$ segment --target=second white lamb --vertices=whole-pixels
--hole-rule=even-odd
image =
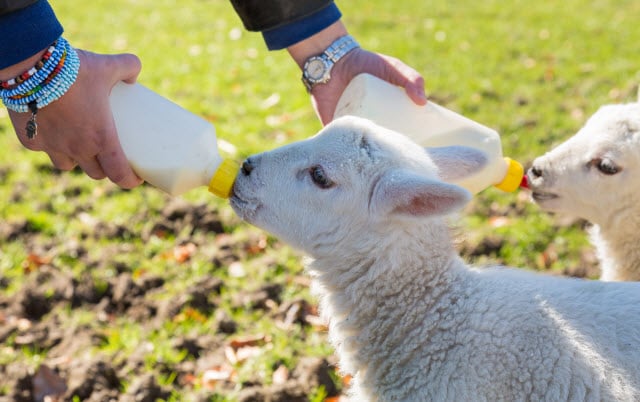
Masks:
[[[585,219],[594,224],[590,228],[591,242],[595,245],[601,270],[601,279],[607,281],[640,281],[640,102],[602,106],[574,136],[534,161],[528,172],[528,179],[534,201],[544,210]]]

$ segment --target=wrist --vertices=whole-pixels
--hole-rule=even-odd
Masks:
[[[321,54],[337,39],[348,34],[347,29],[341,21],[337,21],[319,32],[306,39],[299,42],[287,48],[288,52],[296,63],[301,69],[308,58],[314,56]]]
[[[25,7],[18,6],[18,10],[2,15],[0,27],[0,69],[5,69],[15,65],[21,63],[49,45],[62,35],[63,29],[54,12],[49,1],[36,1]],[[3,5],[27,3],[23,1],[0,0]]]
[[[2,102],[8,109],[18,113],[32,112],[26,126],[26,133],[29,140],[37,136],[37,128],[36,115],[38,111],[63,96],[76,80],[80,65],[80,60],[76,51],[65,38],[60,37],[42,54],[41,58],[25,71],[10,79],[0,81],[0,98]],[[4,70],[6,72],[22,66],[25,60]]]
[[[35,65],[41,58],[48,48],[45,48],[40,51],[32,56],[20,62],[13,65],[0,70],[0,81],[5,81],[10,79],[22,73]]]

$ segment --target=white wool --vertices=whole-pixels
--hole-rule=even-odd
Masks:
[[[477,153],[477,163],[462,163],[461,158],[473,158],[473,152],[439,151],[437,164],[426,151],[404,137],[361,119],[345,116],[328,125],[316,137],[248,158],[235,183],[231,203],[238,215],[306,252],[313,260],[308,267],[324,318],[328,319],[330,340],[336,349],[342,371],[353,376],[349,397],[354,401],[628,401],[640,400],[640,284],[592,281],[545,276],[518,269],[500,267],[477,269],[464,264],[452,245],[447,219],[471,198],[465,189],[441,181],[439,177],[458,176],[474,169],[485,159]],[[450,170],[438,172],[439,162]]]
[[[545,210],[586,219],[594,225],[590,231],[592,242],[596,248],[602,270],[601,279],[609,281],[640,281],[640,183],[640,103],[602,106],[574,136],[533,162],[528,174],[533,199]]]

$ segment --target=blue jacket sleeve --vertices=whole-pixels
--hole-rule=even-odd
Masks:
[[[341,13],[336,5],[333,3],[328,6],[312,14],[273,29],[262,31],[262,35],[269,50],[276,50],[285,48],[309,37],[317,33],[326,28],[341,18]]]
[[[47,47],[63,34],[63,29],[52,8],[46,0],[39,0],[29,5],[12,12],[0,15],[0,61],[0,69],[8,67],[32,56]]]
[[[27,6],[7,13],[0,13],[0,46],[0,69],[13,65],[35,54],[49,45],[62,35],[63,28],[50,5],[46,0],[29,1]],[[297,0],[280,2],[294,5],[294,10],[290,10],[270,21],[253,20],[256,10],[267,10],[266,4],[261,4],[266,0],[260,0],[251,8],[245,8],[240,15],[248,30],[261,30],[267,46],[270,50],[282,49],[287,47],[311,36],[332,24],[341,18],[341,14],[337,6],[331,1],[320,1],[313,4],[313,8],[300,9],[306,13],[294,11],[305,3],[315,3]],[[233,2],[237,10],[241,10],[237,4],[242,2],[237,0]],[[260,21],[258,25],[250,21]]]
[[[242,21],[245,28],[250,31],[258,31],[262,33],[268,48],[274,50],[285,48],[311,36],[332,24],[341,18],[341,14],[338,8],[332,0],[231,0],[232,5]]]

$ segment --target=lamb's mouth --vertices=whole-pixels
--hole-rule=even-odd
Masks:
[[[547,201],[550,200],[555,199],[559,197],[557,194],[545,192],[534,191],[532,194],[532,198],[537,202]]]
[[[232,208],[238,215],[242,219],[249,222],[259,208],[259,204],[245,199],[238,195],[234,188],[232,192],[231,196],[229,200]]]
[[[245,209],[250,205],[249,201],[246,200],[238,194],[238,192],[233,187],[231,195],[229,199],[231,205],[236,212],[241,211]]]

